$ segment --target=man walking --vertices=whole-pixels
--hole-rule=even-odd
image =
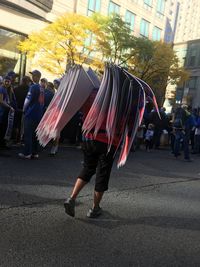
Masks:
[[[102,210],[100,207],[100,203],[104,193],[108,189],[108,185],[111,171],[114,159],[114,149],[113,145],[108,153],[107,149],[108,139],[106,133],[106,123],[104,122],[101,127],[101,129],[93,141],[93,133],[90,133],[84,136],[83,135],[82,149],[84,156],[84,160],[83,167],[77,179],[73,189],[70,197],[64,202],[65,212],[69,215],[73,217],[75,216],[75,201],[79,193],[86,184],[91,180],[92,176],[96,173],[95,186],[93,204],[92,208],[87,212],[87,217],[91,218],[95,218],[102,214]],[[93,91],[82,108],[83,114],[83,121],[89,111],[98,91],[94,89]]]

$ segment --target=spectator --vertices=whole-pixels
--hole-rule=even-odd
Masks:
[[[17,105],[18,108],[15,114],[14,127],[14,137],[16,142],[20,142],[21,136],[21,123],[22,119],[23,109],[24,102],[28,92],[30,84],[31,84],[31,80],[29,76],[24,76],[21,81],[20,85],[13,89],[16,97]]]
[[[199,109],[198,114],[195,121],[195,127],[194,142],[194,147],[193,154],[195,154],[200,153],[200,111]]]
[[[153,124],[154,126],[153,147],[154,146],[157,150],[160,146],[160,141],[161,135],[163,131],[164,128],[165,130],[166,121],[166,117],[165,110],[161,108],[160,111],[161,120],[159,117],[155,109],[149,114],[149,118],[148,119],[149,123]]]
[[[153,124],[149,124],[147,130],[145,134],[145,141],[146,149],[148,152],[152,149],[153,145],[153,140],[154,132],[153,128],[154,130],[154,126]]]
[[[53,82],[55,90],[57,91],[58,88],[60,84],[60,80],[59,79],[55,79]]]
[[[44,100],[44,96],[40,87],[39,80],[40,82],[41,75],[40,71],[36,70],[30,72],[32,75],[33,84],[30,87],[24,103],[23,109],[24,115],[24,148],[23,153],[18,154],[20,158],[26,159],[37,158],[39,157],[38,152],[38,144],[35,131],[41,119],[43,114]]]
[[[40,81],[40,84],[41,88],[45,90],[47,88],[48,80],[46,78],[42,78]]]
[[[3,84],[3,78],[4,77],[0,76],[0,86],[4,85]]]
[[[0,88],[0,148],[2,149],[6,149],[7,147],[7,145],[5,139],[5,135],[7,130],[9,114],[13,113],[16,108],[16,101],[15,96],[13,90],[11,86],[11,79],[9,76],[5,76],[3,80],[3,84]],[[12,128],[12,124],[10,124],[11,126]]]
[[[48,81],[46,89],[44,91],[44,112],[45,112],[49,105],[55,93],[54,87],[53,83],[49,82]]]
[[[192,115],[189,111],[187,105],[181,105],[183,106],[176,109],[173,125],[175,133],[174,150],[174,154],[176,158],[180,155],[180,145],[181,141],[183,142],[184,152],[184,160],[188,162],[191,162],[189,147],[190,134],[192,127],[196,124]]]
[[[11,86],[14,88],[16,86],[16,82],[17,74],[13,71],[9,71],[7,74],[8,78],[9,76],[11,80]]]

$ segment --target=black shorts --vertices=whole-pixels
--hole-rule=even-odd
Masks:
[[[111,151],[107,152],[107,144],[97,141],[86,141],[82,143],[82,148],[84,155],[84,161],[83,168],[78,177],[85,181],[85,182],[89,182],[92,176],[96,173],[95,187],[95,191],[99,192],[103,192],[107,190],[111,171],[114,159],[114,151],[115,153],[114,147],[111,147]]]

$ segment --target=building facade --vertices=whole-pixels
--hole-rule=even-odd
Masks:
[[[200,106],[200,39],[195,39],[197,40],[193,40],[180,44],[176,44],[175,48],[180,57],[184,58],[183,59],[183,63],[186,70],[190,73],[190,77],[188,81],[186,81],[183,87],[179,88],[176,89],[176,100],[189,105],[195,108],[199,108]]]
[[[180,43],[198,39],[200,38],[200,26],[199,28],[200,22],[200,18],[199,14],[200,8],[200,1],[198,0],[189,0],[191,1],[183,0],[178,0],[180,1],[180,5],[178,18],[177,29],[176,31],[174,43]]]
[[[26,68],[26,59],[25,55],[21,54],[17,48],[18,42],[24,40],[31,32],[40,30],[48,24],[52,22],[56,17],[60,15],[64,12],[72,12],[70,1],[66,1],[40,0],[0,0],[0,56],[0,76],[4,76],[9,70],[13,70],[21,76],[25,74]],[[27,68],[31,68],[31,62],[28,62],[30,66]]]
[[[180,8],[180,5],[179,0],[168,0],[166,3],[168,7],[167,9],[166,20],[165,32],[164,41],[167,43],[173,43],[174,41],[176,31],[177,27],[178,16]]]
[[[128,22],[134,35],[138,37],[140,36],[154,40],[163,40],[170,43],[173,42],[175,27],[176,27],[177,5],[177,0],[94,0],[69,0],[65,1],[59,0],[0,0],[1,9],[0,10],[0,40],[1,44],[0,49],[0,75],[4,75],[9,69],[13,69],[16,73],[24,74],[26,69],[30,69],[32,65],[26,66],[25,56],[20,53],[17,48],[17,44],[19,40],[23,40],[29,34],[34,31],[38,31],[56,19],[60,15],[67,12],[72,12],[87,16],[90,16],[93,12],[98,12],[104,15],[108,15],[114,12],[120,14],[123,19]]]
[[[167,88],[166,98],[169,100],[173,100],[174,94],[175,96],[176,103],[186,103],[191,106],[195,108],[200,106],[200,26],[199,28],[200,18],[199,14],[200,12],[200,0],[192,0],[188,1],[184,0],[180,0],[179,13],[178,12],[177,27],[175,32],[174,45],[174,49],[180,61],[182,66],[189,72],[190,76],[189,80],[181,87],[177,87],[173,86]]]
[[[171,6],[166,0],[112,0],[76,0],[76,12],[85,15],[90,15],[95,12],[98,12],[104,15],[108,15],[114,12],[120,14],[123,19],[129,23],[134,35],[138,37],[140,36],[148,38],[152,40],[168,40],[168,42],[173,42],[173,37],[171,32],[167,35],[166,30],[167,20],[170,25],[171,30],[174,35],[175,24],[176,20],[177,4],[174,4],[175,10],[170,14]],[[171,0],[171,2],[178,3],[176,0]]]

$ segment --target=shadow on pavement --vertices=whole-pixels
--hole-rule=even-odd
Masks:
[[[86,219],[78,218],[78,220],[86,224],[92,224],[98,227],[111,229],[127,225],[142,225],[158,227],[165,228],[170,228],[188,230],[196,231],[200,231],[200,227],[199,220],[198,218],[189,218],[173,217],[157,216],[143,217],[134,219],[124,218],[116,216],[111,215],[109,212],[104,212],[102,216],[96,219]]]

